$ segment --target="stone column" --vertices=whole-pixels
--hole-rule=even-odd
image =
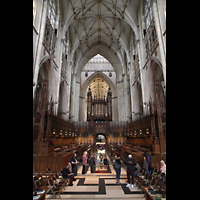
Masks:
[[[144,116],[148,113],[146,104],[145,99],[146,99],[145,86],[145,74],[143,68],[143,67],[145,63],[143,63],[142,55],[143,56],[144,56],[144,52],[143,51],[141,47],[140,49],[140,43],[138,39],[137,41],[138,52],[139,60],[140,73],[141,85],[142,95],[143,111],[143,116]]]
[[[65,120],[69,121],[69,117],[70,105],[70,94],[71,78],[71,74],[72,62],[68,63],[70,62],[67,62],[66,73],[66,80],[68,84],[67,86],[67,83],[65,88],[66,92],[65,102],[66,106],[66,111]]]
[[[63,43],[61,41],[61,29],[62,29],[60,24],[59,23],[58,30],[58,36],[55,47],[55,56],[54,60],[56,63],[58,67],[58,68],[54,74],[55,74],[55,81],[53,81],[53,79],[49,80],[53,83],[51,84],[56,86],[54,86],[55,88],[55,92],[54,90],[55,96],[54,94],[54,99],[57,103],[59,100],[59,92],[61,77],[61,69],[62,53]],[[56,112],[57,113],[58,111],[58,106]],[[54,70],[55,72],[55,67]]]
[[[154,1],[152,8],[153,8],[153,12],[155,24],[156,32],[158,40],[161,57],[161,60],[163,69],[163,73],[165,84],[165,88],[166,86],[166,60],[165,49],[163,44],[162,33],[160,24],[158,11],[157,6],[157,1]]]
[[[80,117],[80,121],[86,121],[87,116],[86,112],[87,113],[86,111],[87,107],[86,108],[87,104],[85,107],[85,97],[81,97],[80,95],[79,102],[80,108],[79,109]]]
[[[45,31],[46,21],[47,4],[47,1],[44,1],[43,4],[43,9],[41,19],[41,24],[39,34],[39,39],[37,53],[37,57],[35,63],[35,67],[33,79],[34,86],[33,87],[33,97],[34,99],[36,89],[38,76],[40,60],[40,57],[43,44],[42,45]]]
[[[61,104],[62,110],[61,109],[62,115],[62,119],[66,120],[67,122],[67,115],[68,117],[68,121],[69,119],[69,111],[67,99],[68,99],[68,92],[69,88],[68,90],[69,87],[66,83],[66,82],[61,83],[63,84],[61,88],[59,89],[62,89],[62,95],[61,99],[62,98],[61,102],[62,106]]]
[[[112,94],[112,99],[111,97],[112,101],[112,121],[118,121],[118,97],[115,92]]]
[[[75,121],[79,121],[79,107],[80,93],[80,77],[78,81],[76,77],[75,90],[75,98],[74,113],[74,119]]]
[[[137,113],[139,113],[139,105],[140,107],[139,102],[139,94],[138,90],[139,91],[138,87],[138,83],[136,83],[132,86],[133,104],[133,108],[132,117],[132,121],[134,121],[138,119],[138,117]]]
[[[121,81],[119,81],[117,82],[118,96],[118,117],[119,121],[125,121],[126,115],[125,116],[126,112],[125,102],[124,91],[124,78],[125,74],[123,74],[122,77]]]
[[[130,101],[130,87],[128,75],[126,74],[124,78],[124,93],[125,101],[126,111],[125,109],[126,113],[125,120],[126,121],[128,120],[130,123],[131,119],[130,121],[131,116],[131,112]]]
[[[66,83],[66,89],[65,87],[66,93],[65,101],[66,107],[66,111],[65,120],[68,121],[69,121],[70,110],[70,106],[71,90],[71,82],[72,76],[71,76],[73,64],[73,62],[70,62],[71,58],[70,52],[69,35],[69,30],[67,30],[67,41],[66,50],[65,54],[67,54],[67,59],[68,60],[64,59],[64,63],[62,64],[64,64],[65,72],[66,82],[67,80],[68,86]]]
[[[76,78],[76,74],[73,74],[72,77],[72,81],[71,94],[71,98],[70,102],[71,100],[70,111],[70,115],[69,116],[70,122],[73,122],[74,120],[74,110],[75,96],[75,88]]]
[[[134,113],[133,107],[134,103],[133,98],[134,98],[133,93],[133,88],[132,84],[134,83],[134,78],[135,70],[133,62],[133,55],[135,55],[134,46],[133,41],[134,41],[133,39],[134,35],[133,30],[131,35],[130,42],[130,59],[129,74],[129,79],[130,89],[131,107],[130,105],[131,109],[131,116],[133,121],[134,116],[133,111]]]

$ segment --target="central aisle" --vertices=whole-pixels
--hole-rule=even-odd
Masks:
[[[114,177],[116,177],[116,173],[114,168],[113,167],[113,160],[112,162],[107,154],[106,154],[102,154],[104,159],[104,156],[106,155],[106,156],[108,160],[110,171],[108,168],[109,173],[91,173],[91,170],[89,165],[88,164],[86,168],[87,172],[84,176],[82,173],[82,165],[79,165],[77,172],[77,175],[82,177],[82,176],[84,177],[91,176],[91,175],[95,177],[97,176],[99,177],[101,175],[106,175],[106,176],[110,175]],[[100,166],[100,158],[99,160],[100,153],[96,153],[98,152],[94,153],[96,165],[96,170],[97,172]],[[126,176],[126,171],[122,166],[121,171],[121,176]]]

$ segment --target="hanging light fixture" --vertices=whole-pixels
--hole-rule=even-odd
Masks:
[[[109,77],[112,77],[112,72],[109,72]]]

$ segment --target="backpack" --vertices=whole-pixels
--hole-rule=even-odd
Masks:
[[[114,169],[118,171],[121,167],[122,166],[115,161],[114,165]]]

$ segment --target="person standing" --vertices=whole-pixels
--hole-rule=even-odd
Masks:
[[[137,162],[135,167],[134,176],[139,176],[139,175],[141,168],[138,162]]]
[[[166,165],[164,161],[165,160],[161,160],[160,162],[161,166],[160,170],[162,174],[163,172],[166,176]]]
[[[117,155],[117,159],[114,161],[120,166],[119,169],[116,169],[116,184],[119,184],[117,185],[122,184],[118,181],[120,180],[121,168],[122,164],[122,160],[121,160],[119,155]]]
[[[145,153],[144,158],[143,166],[145,169],[147,174],[148,173],[149,175],[149,171],[148,167],[149,169],[148,157]]]
[[[74,176],[77,176],[77,164],[79,163],[76,158],[76,154],[74,151],[72,158],[71,159],[72,171],[74,174]]]
[[[82,170],[82,174],[85,174],[85,172],[87,161],[87,152],[86,150],[83,154],[82,159],[82,163],[83,167]]]
[[[127,183],[126,187],[130,187],[131,186],[131,188],[133,188],[134,180],[134,170],[136,163],[136,161],[133,157],[132,159],[132,155],[130,154],[127,159],[126,161],[127,165],[127,170],[128,184]],[[132,187],[130,184],[131,183],[130,179],[130,175],[132,178]]]
[[[107,167],[108,163],[107,157],[105,156],[103,160],[103,161],[105,168]]]
[[[160,164],[161,164],[161,168],[160,169],[161,173],[159,177],[160,181],[163,181],[163,175],[166,176],[166,165],[163,159],[162,161],[161,159]]]
[[[148,150],[146,150],[145,155],[146,158],[147,156],[148,164],[148,170],[150,173],[151,169],[152,169],[150,160],[151,158],[148,152]]]
[[[92,173],[94,173],[94,169],[95,161],[94,153],[93,152],[89,160],[89,161],[91,172]]]

